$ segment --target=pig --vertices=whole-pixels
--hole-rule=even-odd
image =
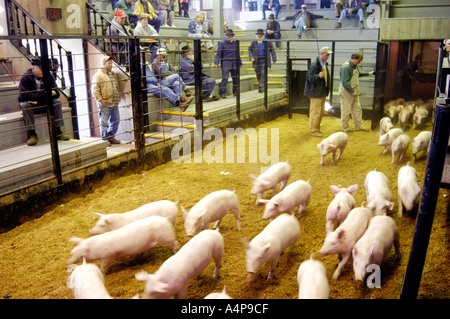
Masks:
[[[387,117],[391,119],[392,123],[394,123],[394,125],[397,121],[398,113],[398,109],[396,104],[391,104],[387,106],[385,106],[385,115],[387,115]]]
[[[414,161],[418,160],[417,159],[417,154],[422,151],[425,156],[427,155],[429,146],[431,140],[432,132],[430,131],[421,131],[414,139],[413,137],[412,146],[412,153],[414,157]]]
[[[68,267],[67,271],[72,273],[67,279],[67,286],[72,290],[75,299],[112,299],[112,298],[106,289],[104,285],[104,278],[103,274],[97,265],[89,263],[86,263],[86,259],[83,258],[83,265],[77,265],[73,264]]]
[[[398,154],[398,162],[400,163],[403,159],[410,144],[410,138],[409,136],[405,134],[401,134],[394,140],[391,146],[392,152],[392,163],[393,165]]]
[[[323,245],[319,251],[321,255],[337,254],[342,257],[340,262],[332,277],[333,280],[337,280],[343,268],[351,257],[353,247],[366,230],[369,222],[373,215],[372,210],[362,206],[352,209],[347,217],[341,225],[337,229],[332,232],[327,233]]]
[[[378,144],[380,146],[384,146],[385,148],[383,152],[383,154],[387,153],[390,150],[392,142],[396,139],[395,138],[404,133],[404,131],[400,128],[394,128],[385,133],[384,135],[380,136]]]
[[[302,212],[308,204],[310,200],[312,189],[309,183],[302,180],[297,181],[292,183],[285,187],[284,190],[274,196],[269,200],[262,199],[259,201],[265,204],[265,210],[263,215],[263,219],[274,219],[278,215],[284,212],[292,213],[294,208],[295,207],[299,206],[298,214]]]
[[[323,165],[324,163],[324,159],[327,154],[332,153],[331,163],[335,163],[335,157],[337,149],[339,149],[339,154],[337,160],[341,158],[343,152],[346,147],[348,140],[348,135],[343,132],[337,132],[332,134],[328,137],[324,139],[321,143],[317,145],[321,152],[321,160],[320,164]]]
[[[395,101],[397,105],[402,104],[403,104],[407,101],[403,98],[399,98],[395,100]]]
[[[266,171],[258,176],[250,175],[253,180],[253,185],[251,191],[251,195],[257,195],[256,204],[258,204],[264,192],[267,190],[273,189],[273,194],[276,194],[284,188],[291,174],[292,169],[290,165],[286,162],[279,162],[269,167]],[[277,190],[277,186],[281,181],[281,185],[279,190]]]
[[[200,232],[187,242],[177,253],[166,260],[153,275],[143,271],[139,272],[135,274],[135,278],[139,281],[146,281],[143,298],[148,299],[165,299],[173,297],[179,299],[184,299],[187,292],[188,284],[190,279],[197,277],[206,269],[212,259],[215,261],[215,268],[213,278],[219,278],[224,251],[224,242],[223,237],[218,230],[211,230],[207,229]]]
[[[414,129],[419,128],[425,123],[428,118],[429,112],[424,108],[416,108],[416,110],[413,116],[413,127]]]
[[[349,186],[348,188],[339,188],[338,186],[332,185],[330,186],[331,190],[335,195],[334,199],[332,201],[329,205],[327,211],[326,218],[327,222],[326,225],[326,229],[327,233],[333,231],[333,221],[337,220],[340,224],[345,220],[348,214],[355,206],[355,200],[353,196],[358,188],[358,184]]]
[[[74,237],[70,238],[68,242],[73,242],[78,244],[71,252],[72,256],[68,263],[76,263],[80,261],[83,256],[89,261],[101,259],[101,269],[104,274],[116,259],[143,253],[145,257],[149,253],[150,249],[158,245],[162,245],[172,248],[175,254],[178,248],[178,243],[175,238],[175,234],[173,225],[167,218],[159,216],[150,216],[136,221],[115,230],[101,234],[85,239]]]
[[[222,291],[223,292],[217,293],[211,293],[204,297],[204,299],[233,299],[233,298],[229,296],[226,292],[226,287],[225,285]]]
[[[406,129],[411,120],[413,115],[413,111],[409,108],[404,107],[400,112],[398,116],[398,119],[400,127],[404,130]]]
[[[301,263],[297,273],[297,279],[299,290],[298,299],[329,299],[329,285],[326,273],[326,269],[322,262],[313,259],[313,254],[311,254],[310,259],[305,261]]]
[[[353,267],[355,275],[355,280],[362,281],[365,279],[367,272],[367,266],[374,264],[380,266],[383,260],[389,252],[393,244],[395,248],[396,259],[400,256],[399,232],[395,222],[390,216],[374,216],[370,221],[368,228],[364,234],[356,243],[352,250],[353,262]]]
[[[198,202],[190,209],[189,214],[182,206],[181,208],[185,222],[185,228],[187,236],[190,237],[194,236],[199,231],[207,229],[212,221],[216,221],[214,229],[218,228],[222,219],[229,211],[233,211],[237,224],[237,228],[240,232],[241,228],[239,209],[239,203],[237,195],[235,194],[235,190],[231,191],[227,190],[218,190],[207,195]]]
[[[401,217],[403,216],[403,206],[407,211],[411,211],[418,197],[421,190],[418,184],[417,173],[415,168],[409,165],[409,161],[405,166],[401,167],[398,173],[398,191],[397,195],[398,201],[398,216]]]
[[[270,262],[270,269],[267,281],[273,278],[274,271],[277,265],[280,254],[288,247],[293,247],[300,235],[300,224],[294,215],[284,213],[280,215],[272,221],[256,236],[249,242],[245,238],[241,239],[246,251],[246,269],[248,273],[248,283],[252,282],[255,276],[256,271],[266,262]]]
[[[386,133],[391,129],[393,128],[393,124],[391,118],[387,117],[383,117],[380,121],[380,136],[384,135]]]
[[[388,210],[393,210],[394,205],[392,194],[388,186],[388,180],[386,176],[382,172],[378,172],[375,168],[375,170],[371,171],[366,175],[365,184],[366,191],[367,197],[367,208],[370,208],[374,213],[374,215],[386,215]]]
[[[89,232],[91,236],[105,233],[105,232],[118,229],[130,223],[139,219],[151,216],[158,215],[163,217],[167,217],[172,224],[175,225],[175,221],[178,213],[177,202],[173,202],[168,200],[162,200],[146,204],[131,211],[121,213],[107,214],[95,213],[99,218],[96,224]]]

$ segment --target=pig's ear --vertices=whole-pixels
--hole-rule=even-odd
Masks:
[[[347,191],[351,194],[353,195],[358,189],[358,184],[354,184],[356,185],[352,185],[347,188]]]
[[[388,201],[386,201],[386,204],[389,209],[389,210],[393,210],[394,206],[394,202]]]
[[[337,236],[338,234],[338,239],[343,239],[345,237],[345,233],[344,229],[342,229],[338,232]]]
[[[322,144],[317,144],[317,147],[320,149],[322,149]]]
[[[266,253],[270,248],[271,244],[271,243],[270,242],[264,246],[263,249]]]
[[[203,216],[207,211],[207,209],[204,209],[199,215],[198,217],[200,218],[204,217]]]
[[[335,185],[331,185],[330,188],[332,192],[336,195],[341,189],[337,186]]]
[[[257,177],[255,175],[251,174],[248,176],[253,180],[257,180]]]
[[[153,275],[148,273],[145,271],[141,271],[135,274],[135,279],[139,281],[146,281],[152,277]]]
[[[352,252],[353,256],[356,256],[358,252],[357,251],[356,247],[353,247]]]
[[[92,213],[95,215],[99,217],[100,218],[106,215],[99,213]]]
[[[181,210],[182,210],[182,214],[183,218],[186,218],[188,213],[184,208],[185,207],[180,206]]]
[[[258,203],[266,204],[266,203],[270,201],[266,199],[260,199],[259,198]]]

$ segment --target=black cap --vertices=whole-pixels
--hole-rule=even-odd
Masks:
[[[34,66],[42,66],[41,58],[39,57],[33,57],[31,60],[31,65]]]
[[[264,34],[264,30],[262,29],[257,29],[256,35],[257,34],[262,34],[263,35]]]
[[[232,29],[227,29],[225,35],[229,35],[234,36],[234,33]]]
[[[188,46],[190,45],[185,45],[187,46],[183,46],[181,49],[181,52],[184,53],[191,51],[193,50]]]

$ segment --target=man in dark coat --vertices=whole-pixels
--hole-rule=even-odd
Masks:
[[[220,85],[220,94],[222,98],[226,98],[227,92],[227,85],[229,74],[231,73],[232,80],[233,84],[233,94],[236,95],[239,83],[238,74],[238,70],[242,65],[242,63],[239,52],[239,43],[233,40],[234,33],[232,29],[227,30],[225,35],[227,39],[220,42],[219,43],[214,63],[213,68],[216,69],[220,63],[222,70],[222,81]]]
[[[309,114],[310,124],[310,134],[317,137],[323,137],[320,133],[320,124],[323,116],[326,98],[329,93],[329,85],[332,80],[327,66],[327,61],[331,53],[333,53],[329,47],[324,47],[319,50],[319,55],[314,62],[310,66],[307,74],[304,95],[310,97],[310,110]]]
[[[267,63],[267,68],[271,68],[271,64],[270,55],[272,58],[273,63],[276,63],[276,56],[275,51],[271,43],[267,41],[263,41],[264,31],[263,29],[258,29],[256,33],[257,39],[250,44],[248,52],[249,52],[249,58],[252,63],[254,69],[258,80],[259,88],[259,92],[262,93],[266,84],[265,80],[266,76],[265,69],[266,71],[266,61]],[[266,58],[266,45],[268,48],[268,55]]]
[[[31,60],[31,68],[25,71],[20,80],[19,87],[19,96],[18,98],[19,106],[22,111],[28,137],[27,146],[37,145],[38,139],[35,129],[35,125],[34,114],[46,113],[47,109],[47,95],[44,89],[44,80],[43,76],[41,58],[37,57]],[[54,112],[55,116],[57,136],[59,140],[69,140],[69,136],[61,132],[61,127],[64,126],[61,101],[59,99],[60,94],[55,81],[54,77],[50,74],[51,79],[52,95]]]

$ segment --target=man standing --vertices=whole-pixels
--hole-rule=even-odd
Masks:
[[[181,48],[183,55],[180,65],[181,75],[184,82],[188,85],[195,85],[194,62],[193,64],[194,59],[193,50],[187,45]],[[219,97],[213,96],[211,94],[216,84],[215,79],[212,78],[203,73],[201,75],[203,99],[204,103],[205,102],[215,101],[219,99]]]
[[[112,144],[120,144],[121,142],[115,138],[115,134],[117,133],[120,121],[120,115],[118,107],[121,99],[119,82],[117,74],[112,69],[112,57],[108,56],[104,56],[102,59],[102,63],[103,67],[94,74],[92,81],[92,94],[97,101],[97,105],[99,110],[99,119],[102,139],[108,141],[109,146]]]
[[[351,113],[353,119],[356,132],[357,131],[364,131],[368,132],[369,130],[364,127],[362,117],[362,109],[359,100],[359,77],[371,75],[375,73],[374,71],[368,72],[361,72],[358,67],[363,59],[363,54],[360,52],[353,52],[350,59],[341,66],[340,73],[340,86],[339,90],[341,113],[341,127],[343,132],[353,132],[349,127],[349,117]]]
[[[320,133],[320,125],[324,112],[325,102],[328,95],[331,80],[329,71],[326,62],[331,54],[333,53],[329,47],[324,47],[319,50],[319,55],[313,64],[312,62],[307,74],[304,95],[310,98],[310,109],[309,113],[310,127],[310,135],[318,137],[323,137]]]
[[[257,29],[256,36],[257,34],[257,39],[250,44],[248,52],[249,52],[249,57],[257,76],[259,89],[260,93],[264,92],[264,88],[266,85],[266,60],[267,62],[267,68],[271,68],[271,64],[270,55],[272,58],[273,63],[276,63],[276,54],[271,43],[267,41],[263,41],[264,31],[263,29]],[[267,52],[269,56],[266,58],[266,45],[268,48]]]
[[[220,94],[222,98],[226,98],[227,92],[227,85],[229,74],[231,74],[233,85],[232,91],[235,96],[237,93],[237,88],[239,84],[238,74],[238,70],[242,65],[242,64],[239,52],[239,44],[231,38],[233,38],[234,34],[233,30],[228,29],[225,34],[227,39],[223,40],[219,43],[215,60],[213,67],[215,69],[217,68],[220,61],[222,70],[222,81],[220,85]]]
[[[35,125],[34,114],[46,113],[47,103],[47,96],[44,87],[44,81],[42,69],[41,59],[37,57],[31,60],[31,68],[26,71],[20,79],[19,88],[19,106],[22,111],[25,124],[27,131],[27,146],[37,145],[38,139],[35,129]],[[60,140],[68,140],[71,138],[68,135],[62,134],[61,127],[64,126],[61,101],[59,99],[60,94],[57,88],[54,77],[50,74],[51,80],[54,113],[56,122],[56,128],[57,138]]]

